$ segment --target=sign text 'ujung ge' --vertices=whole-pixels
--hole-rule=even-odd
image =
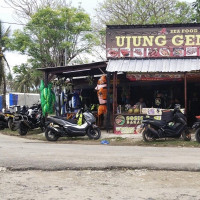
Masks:
[[[159,57],[196,57],[200,56],[200,27],[197,26],[193,27],[170,27],[172,26],[166,27],[142,27],[133,28],[120,26],[116,28],[107,28],[106,40],[107,54],[107,58],[135,57],[137,58],[154,57],[152,58]]]

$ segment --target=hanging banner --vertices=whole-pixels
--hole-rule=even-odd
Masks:
[[[127,73],[126,75],[126,79],[127,78],[131,81],[182,81],[184,77],[184,75],[182,74],[141,74]]]
[[[107,26],[106,35],[106,40],[107,58],[120,58],[124,57],[133,58],[159,58],[192,57],[200,57],[200,24],[182,24],[180,25],[158,25],[136,26],[129,25],[113,26]]]

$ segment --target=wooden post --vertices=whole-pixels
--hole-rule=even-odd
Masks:
[[[115,80],[116,78],[115,83],[115,114],[117,110],[117,73],[116,71]]]
[[[113,103],[113,114],[112,118],[113,124],[112,122],[113,126],[113,133],[114,131],[114,123],[115,109],[115,101],[116,95],[115,97],[116,93],[115,95],[116,82],[115,84],[116,78],[116,72],[114,72],[113,75],[113,95],[112,99]]]
[[[49,76],[48,72],[45,71],[44,78],[44,82],[46,88],[48,84],[48,74]]]
[[[185,113],[187,116],[187,75],[185,72],[184,77],[184,94],[185,108]]]
[[[109,72],[107,72],[107,108],[106,123],[106,128],[107,132],[109,132],[110,122],[110,77],[111,73]]]
[[[113,75],[113,133],[114,131],[114,122],[115,116],[117,109],[117,72],[114,72]]]

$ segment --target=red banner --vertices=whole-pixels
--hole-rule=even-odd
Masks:
[[[184,75],[178,74],[139,74],[127,73],[126,76],[130,81],[182,81],[184,77],[182,76]]]

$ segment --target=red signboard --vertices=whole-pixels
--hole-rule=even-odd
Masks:
[[[145,115],[139,115],[141,114],[136,115],[120,114],[119,114],[115,116],[114,125],[114,133],[117,134],[127,134],[125,133],[134,134],[138,134],[141,130],[141,124],[143,119]],[[160,120],[161,118],[161,116],[154,116],[154,119]]]
[[[188,24],[179,26],[174,25],[144,26],[107,26],[106,40],[107,58],[120,58],[124,57],[131,58],[154,58],[161,57],[159,58],[186,57],[200,57],[200,24],[190,24],[190,27]]]
[[[147,74],[141,74],[127,73],[126,76],[130,81],[182,81],[184,77],[184,75],[180,74],[149,74],[151,73]]]

